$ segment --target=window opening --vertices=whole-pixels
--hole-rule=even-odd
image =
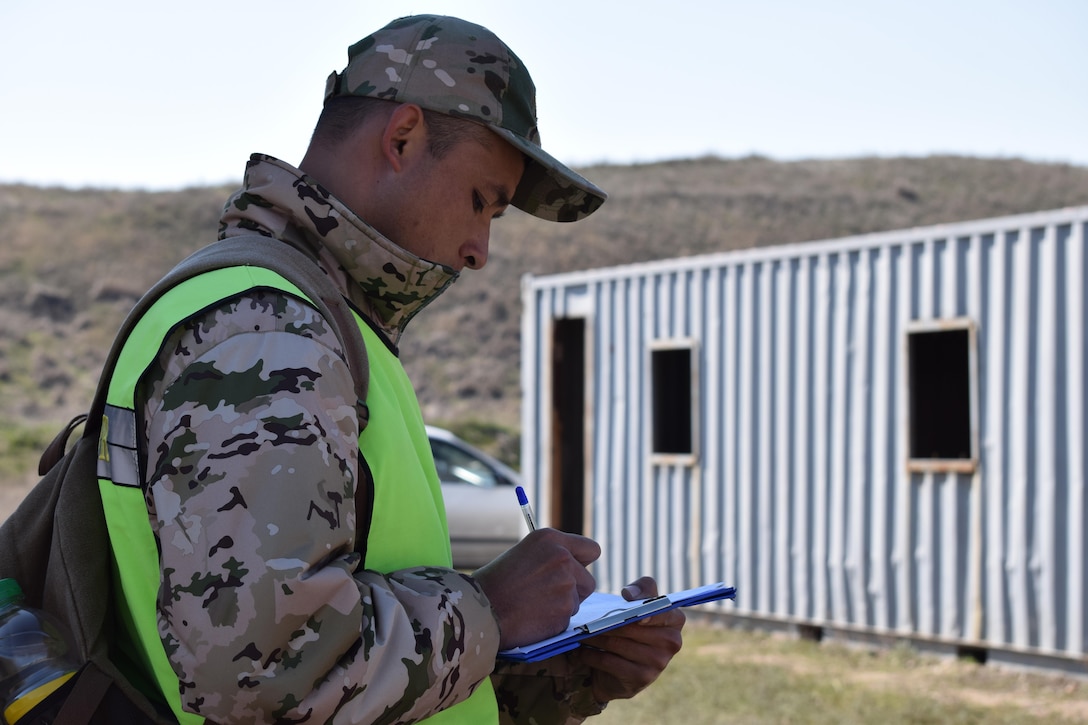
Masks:
[[[973,426],[974,416],[974,327],[967,319],[913,325],[907,332],[909,429],[908,433],[909,455],[908,468],[915,471],[940,470],[973,471],[976,463]]]
[[[651,351],[652,399],[652,449],[655,454],[690,454],[694,453],[693,428],[692,351],[691,346],[658,348]]]

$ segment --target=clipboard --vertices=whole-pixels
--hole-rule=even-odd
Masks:
[[[539,642],[499,651],[498,660],[517,662],[536,662],[577,648],[583,640],[647,617],[679,607],[687,607],[724,599],[735,599],[735,587],[727,586],[722,582],[642,600],[628,601],[618,594],[594,593],[584,600],[564,632]]]

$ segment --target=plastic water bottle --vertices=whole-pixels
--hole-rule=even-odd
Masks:
[[[70,658],[68,644],[57,623],[47,614],[35,609],[23,606],[23,592],[15,579],[0,579],[0,705],[4,722],[13,725],[71,678],[79,666]]]

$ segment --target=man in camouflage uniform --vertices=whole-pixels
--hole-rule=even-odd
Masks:
[[[595,584],[585,567],[600,555],[595,541],[548,529],[533,532],[504,556],[468,577],[449,568],[448,555],[413,554],[414,537],[448,536],[429,450],[384,450],[382,441],[410,439],[423,428],[417,405],[396,407],[411,392],[383,372],[410,318],[454,281],[461,269],[485,265],[490,224],[509,204],[550,221],[575,221],[596,210],[605,194],[539,148],[533,84],[517,57],[488,30],[453,18],[427,16],[400,19],[351,47],[346,70],[329,78],[325,108],[300,169],[261,154],[251,157],[242,188],[226,205],[219,236],[255,234],[300,248],[315,259],[362,318],[372,366],[369,425],[360,437],[350,378],[336,336],[314,307],[294,296],[258,285],[210,304],[171,329],[135,390],[148,515],[159,553],[158,630],[185,710],[217,722],[414,722],[437,715],[445,723],[495,720],[528,723],[579,722],[612,699],[629,697],[654,680],[679,648],[683,615],[677,610],[612,632],[585,648],[532,665],[496,665],[497,651],[558,633]],[[643,577],[624,593],[632,598],[657,594],[654,580]]]

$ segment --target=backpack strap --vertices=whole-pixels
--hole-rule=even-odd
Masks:
[[[55,723],[89,723],[109,689],[115,681],[92,661],[86,663],[76,676],[75,681],[56,717]]]
[[[72,434],[78,427],[86,422],[89,417],[85,412],[72,418],[69,422],[54,438],[42,453],[39,462],[38,472],[39,476],[45,476],[53,467],[59,463],[66,453],[68,448],[68,442]]]
[[[343,348],[355,389],[359,431],[368,424],[369,414],[366,404],[369,382],[369,363],[364,342],[352,311],[331,279],[318,265],[315,259],[285,242],[261,235],[253,234],[223,239],[200,249],[178,264],[144,295],[125,319],[109,352],[89,414],[86,431],[97,431],[105,408],[109,382],[113,375],[125,341],[146,311],[168,290],[188,279],[213,270],[235,266],[251,266],[264,268],[279,274],[297,286],[332,326]],[[40,468],[46,465],[44,455]]]
[[[369,414],[365,402],[367,398],[369,382],[369,363],[365,346],[355,317],[340,291],[329,276],[319,267],[315,259],[291,245],[274,238],[254,234],[226,238],[203,248],[178,264],[160,283],[165,288],[159,292],[159,284],[151,290],[160,294],[184,280],[207,271],[232,266],[256,266],[276,272],[296,285],[312,302],[325,319],[330,322],[344,350],[346,360],[354,382],[360,433],[366,426]]]

